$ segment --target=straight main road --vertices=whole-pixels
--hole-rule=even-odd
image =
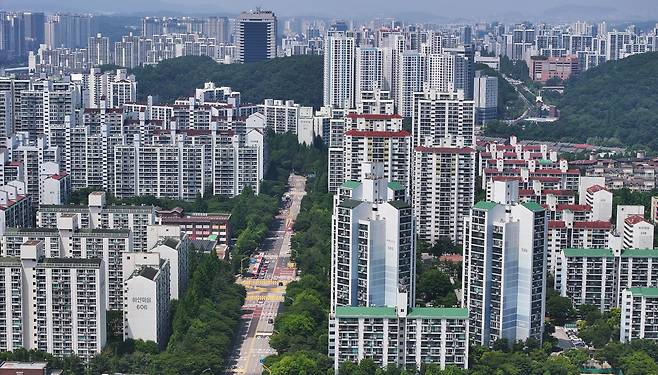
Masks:
[[[305,194],[306,178],[292,174],[288,179],[290,202],[285,204],[275,219],[275,223],[267,238],[261,246],[264,261],[267,265],[267,270],[256,278],[241,278],[237,281],[246,288],[247,294],[243,308],[241,339],[235,353],[235,364],[227,373],[232,374],[261,375],[264,369],[261,363],[262,358],[277,352],[269,346],[269,338],[274,332],[273,323],[285,298],[285,286],[296,277],[296,268],[290,261],[290,243],[293,225],[299,213],[302,199]]]

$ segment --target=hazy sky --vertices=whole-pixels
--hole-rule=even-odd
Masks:
[[[529,0],[473,0],[469,1],[449,0],[321,0],[192,0],[0,0],[0,9],[25,9],[53,11],[57,10],[131,13],[136,12],[166,12],[222,14],[238,12],[245,9],[257,7],[274,10],[280,16],[310,15],[336,17],[359,17],[390,16],[402,19],[423,18],[428,21],[433,20],[477,19],[490,20],[496,19],[511,20],[531,19],[563,20],[576,19],[645,20],[658,19],[658,0],[550,0],[541,2]]]

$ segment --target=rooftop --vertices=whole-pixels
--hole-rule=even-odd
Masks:
[[[389,188],[396,191],[403,190],[405,189],[403,185],[400,183],[396,181],[392,181],[388,183],[388,188]]]
[[[363,307],[341,306],[337,306],[336,309],[336,317],[342,317],[347,318],[352,317],[356,318],[361,317],[369,317],[392,318],[397,318],[396,309],[391,307]]]
[[[533,201],[529,201],[529,202],[522,203],[523,206],[529,210],[533,212],[541,212],[545,211],[543,207],[539,204],[538,203]]]
[[[361,185],[361,183],[357,181],[348,180],[342,183],[341,188],[353,189],[356,188]]]
[[[336,316],[343,318],[397,318],[397,313],[396,308],[390,307],[359,307],[344,306],[336,308]],[[409,309],[408,318],[424,318],[447,319],[467,319],[469,316],[468,309],[464,308],[429,308],[420,307]]]
[[[658,298],[658,288],[649,288],[644,287],[640,288],[629,288],[628,291],[632,293],[636,296],[642,296],[647,297]]]
[[[490,210],[497,206],[497,203],[490,201],[480,201],[476,203],[473,208],[475,209],[486,210]]]
[[[400,209],[411,208],[411,205],[407,202],[400,200],[395,200],[393,201],[389,201],[388,203],[397,209]]]
[[[565,249],[563,251],[566,257],[615,257],[611,249],[597,249],[575,248]]]
[[[347,199],[345,200],[339,204],[339,207],[352,209],[360,205],[363,202],[359,201],[350,199]]]
[[[448,319],[452,318],[457,319],[467,319],[469,315],[468,309],[464,308],[430,308],[419,307],[410,309],[408,317],[415,318],[444,318]]]
[[[658,258],[658,249],[627,249],[622,251],[621,256],[623,258]]]

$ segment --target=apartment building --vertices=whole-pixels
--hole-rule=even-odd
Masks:
[[[450,140],[450,146],[475,147],[475,112],[473,100],[467,100],[463,92],[446,93],[435,90],[414,93],[412,126],[413,132],[413,147],[445,144],[445,140]]]
[[[474,203],[475,179],[475,150],[467,147],[435,147],[417,146],[414,151],[413,203],[418,239],[431,243],[435,243],[443,238],[448,238],[454,242],[463,242],[463,227],[464,219],[470,215],[470,210]]]
[[[658,286],[658,251],[654,249],[625,249],[620,251],[609,249],[564,249],[561,254],[562,262],[556,273],[556,287],[558,283],[561,295],[571,298],[575,305],[588,304],[598,306],[601,311],[606,311],[613,307],[618,307],[622,302],[623,290],[631,288],[654,288]]]
[[[76,215],[79,219],[81,228],[94,229],[125,229],[130,230],[133,236],[133,248],[137,251],[147,251],[147,229],[149,225],[155,224],[155,210],[153,206],[141,206],[111,205],[107,204],[107,196],[105,192],[91,192],[88,197],[88,205],[40,205],[36,215],[36,223],[38,228],[57,228],[58,218],[68,215]]]
[[[108,310],[121,310],[123,305],[123,282],[121,260],[121,254],[129,251],[133,248],[132,239],[132,233],[126,229],[83,229],[80,224],[80,217],[75,214],[62,214],[57,218],[57,228],[7,228],[1,242],[2,255],[8,257],[20,257],[21,245],[30,240],[38,240],[43,242],[45,256],[55,258],[71,258],[76,260],[95,259],[103,259],[103,284],[106,289],[103,295],[105,299],[104,304]]]
[[[123,325],[123,336],[124,340],[130,339],[152,341],[158,344],[161,349],[166,345],[170,332],[170,265],[168,260],[155,256],[151,261],[137,261],[132,263],[133,270],[124,274],[126,278],[124,284]],[[125,253],[124,257],[138,257],[144,253]]]
[[[537,202],[518,203],[518,183],[512,182],[495,182],[506,186],[500,188],[499,201],[480,201],[473,206],[470,217],[466,218],[464,226],[463,293],[462,307],[468,308],[470,315],[470,339],[473,344],[489,346],[498,339],[505,338],[511,342],[524,341],[531,337],[541,341],[544,328],[545,305],[547,234],[547,213]]]
[[[622,293],[621,312],[620,335],[620,340],[623,344],[637,339],[658,340],[658,288],[633,288],[625,289]]]
[[[67,257],[47,256],[43,241],[33,239],[24,241],[14,256],[0,256],[0,292],[3,296],[0,300],[0,326],[7,328],[0,335],[0,349],[4,351],[14,351],[20,349],[45,351],[57,357],[76,355],[85,360],[89,360],[100,353],[106,341],[106,280],[103,260],[98,258],[84,259]]]
[[[335,342],[335,351],[333,358],[335,371],[344,362],[358,362],[364,359],[371,359],[380,367],[391,365],[406,367],[411,366],[418,368],[425,364],[438,364],[442,369],[449,365],[468,369],[469,329],[468,309],[460,308],[430,308],[382,307],[362,307],[342,306],[335,309],[335,330],[329,340]]]

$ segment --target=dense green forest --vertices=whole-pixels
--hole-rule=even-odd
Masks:
[[[322,77],[323,61],[321,56],[303,56],[284,57],[261,62],[246,64],[219,64],[208,57],[187,56],[163,61],[154,66],[138,67],[132,71],[138,82],[138,99],[143,100],[149,95],[158,95],[161,102],[170,102],[178,98],[193,96],[196,88],[202,87],[205,82],[214,82],[222,86],[229,86],[241,93],[243,102],[260,103],[266,98],[289,99],[306,106],[320,107],[322,103]]]
[[[551,124],[521,124],[513,126],[497,123],[486,129],[487,134],[506,136],[514,134],[522,138],[576,142],[585,142],[594,144],[616,146],[622,145],[640,147],[658,152],[658,113],[655,109],[658,105],[658,52],[635,55],[621,60],[607,62],[565,82],[565,91],[563,97],[553,98],[561,112],[560,120]]]

